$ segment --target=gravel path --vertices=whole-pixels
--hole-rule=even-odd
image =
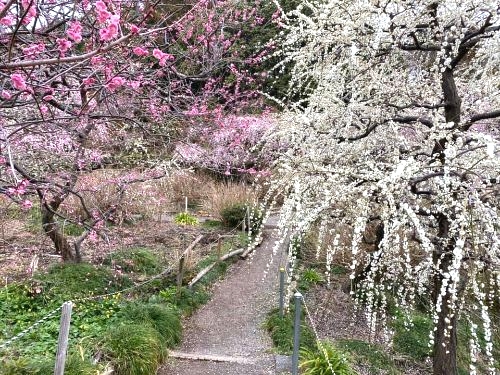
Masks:
[[[262,326],[266,315],[278,302],[278,283],[279,255],[274,258],[266,278],[264,278],[266,266],[270,259],[275,241],[271,231],[266,229],[262,243],[255,251],[252,258],[244,261],[240,260],[230,268],[225,278],[215,286],[211,300],[186,321],[183,342],[176,352],[198,355],[228,357],[236,362],[217,362],[208,360],[172,359],[158,371],[157,375],[216,375],[262,375],[275,374],[275,359],[271,352],[272,343]],[[271,219],[266,226],[274,224]]]

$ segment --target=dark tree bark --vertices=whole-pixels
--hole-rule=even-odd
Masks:
[[[433,372],[434,375],[458,375],[457,364],[457,307],[450,294],[447,290],[442,299],[440,306],[441,309],[438,315],[437,329],[434,335]],[[436,307],[443,282],[443,274],[449,271],[453,259],[452,255],[455,242],[449,235],[450,220],[444,213],[438,217],[439,227],[438,240],[433,255],[433,260],[435,265],[439,264],[439,268],[440,272],[435,274],[433,282],[433,302]],[[448,332],[448,336],[444,335]]]
[[[45,233],[52,241],[57,252],[61,255],[63,262],[80,262],[81,260],[79,254],[74,253],[71,246],[63,232],[61,230],[55,218],[55,212],[63,201],[55,199],[50,204],[46,203],[42,204],[41,208],[42,220],[42,226]]]
[[[448,289],[442,297],[441,306],[436,306],[441,289],[445,273],[449,272],[453,259],[453,251],[455,244],[454,238],[450,237],[450,223],[453,218],[453,213],[443,213],[437,217],[439,229],[433,257],[434,264],[439,266],[439,272],[434,276],[433,285],[433,301],[435,306],[441,309],[438,313],[438,320],[434,338],[433,369],[433,375],[457,375],[457,319],[458,309]],[[441,85],[445,107],[445,118],[447,122],[454,124],[453,129],[459,125],[461,114],[461,100],[456,85],[452,69],[447,69],[443,72]],[[436,143],[433,153],[443,166],[445,162],[444,151],[447,146],[447,139],[441,139]]]

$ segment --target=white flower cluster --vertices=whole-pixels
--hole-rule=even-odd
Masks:
[[[308,0],[285,18],[284,31],[279,42],[277,73],[291,71],[289,103],[273,136],[291,147],[278,161],[272,190],[283,195],[282,213],[285,224],[297,233],[317,232],[316,256],[324,260],[327,281],[338,254],[348,254],[353,292],[366,307],[366,316],[372,330],[384,322],[388,295],[394,299],[398,310],[409,313],[417,299],[428,298],[435,325],[430,337],[437,358],[452,352],[450,344],[456,332],[458,318],[476,306],[486,332],[491,331],[489,306],[498,294],[500,216],[500,142],[497,130],[500,123],[499,67],[500,63],[500,20],[497,1],[449,0],[431,3],[421,0],[412,3],[332,0],[320,1]],[[491,335],[485,334],[484,356],[492,358]],[[494,280],[495,288],[471,287],[480,279]],[[478,340],[474,340],[471,350],[473,359],[479,355]]]

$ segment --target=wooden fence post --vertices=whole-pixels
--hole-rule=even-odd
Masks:
[[[73,303],[70,301],[64,303],[62,307],[62,312],[60,326],[58,341],[58,346],[57,350],[55,367],[54,371],[54,375],[64,375],[64,370],[69,338],[69,332]]]
[[[218,238],[217,247],[217,262],[219,263],[221,261],[222,251],[222,238],[219,234]]]
[[[177,275],[177,293],[180,294],[184,273],[185,254],[183,254],[179,260],[179,267]]]
[[[182,254],[179,260],[179,267],[177,277],[177,293],[179,294],[181,290],[183,278],[184,276],[186,259],[189,257],[190,252],[203,237],[203,235],[199,235],[186,249]]]

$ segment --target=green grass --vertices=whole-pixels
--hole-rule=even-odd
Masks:
[[[174,305],[179,310],[182,315],[188,316],[192,314],[196,309],[207,302],[210,298],[209,293],[203,288],[197,288],[189,289],[186,287],[182,287],[178,292],[177,287],[173,286],[171,287],[159,292],[159,295],[163,303]]]
[[[279,310],[275,308],[268,316],[265,322],[265,328],[269,333],[273,342],[276,352],[282,354],[291,354],[293,350],[294,315],[292,310],[282,318],[279,314]],[[302,317],[300,340],[300,345],[301,349],[316,350],[316,343],[314,334],[309,326],[305,325]]]
[[[349,359],[343,351],[329,342],[321,342],[322,349],[312,350],[302,349],[300,353],[300,362],[299,367],[301,370],[301,374],[306,375],[357,375],[357,372],[351,366]]]
[[[114,266],[114,268],[118,268],[123,271],[129,273],[138,273],[146,275],[155,275],[162,271],[162,265],[158,256],[150,249],[142,247],[137,247],[120,251],[109,255],[105,260],[105,264]]]
[[[67,264],[59,264],[51,267],[47,273],[35,275],[34,281],[40,289],[39,297],[47,301],[57,301],[62,302],[92,295],[96,295],[118,291],[133,284],[130,279],[113,274],[109,269],[102,267],[98,267],[85,263],[69,263]]]
[[[339,340],[337,344],[340,349],[345,351],[348,353],[352,363],[367,368],[371,375],[401,375],[403,374],[398,368],[392,358],[386,353],[382,347],[359,340],[345,340]]]
[[[319,273],[316,269],[312,268],[306,268],[300,275],[298,285],[298,289],[302,291],[307,291],[312,287],[315,285],[322,283],[324,280],[322,274]]]
[[[181,339],[182,327],[178,310],[174,309],[173,306],[163,304],[136,302],[127,305],[121,313],[124,320],[129,320],[135,323],[148,325],[155,329],[158,332],[160,340],[165,347],[172,347],[179,343]]]
[[[210,229],[217,229],[222,227],[223,225],[222,221],[214,220],[209,219],[202,222],[202,227]]]
[[[161,342],[157,331],[151,326],[147,324],[124,323],[111,327],[105,334],[101,347],[106,359],[110,361],[114,369],[114,374],[119,375],[138,375],[155,374],[159,365],[166,355],[165,349]]]
[[[430,317],[418,312],[414,312],[407,318],[400,314],[396,316],[391,325],[394,331],[393,344],[394,350],[400,353],[408,356],[418,361],[424,360],[431,354],[428,346],[429,338],[429,334],[433,328],[433,323]],[[406,320],[408,325],[406,328],[405,324]]]
[[[27,231],[34,233],[43,233],[42,222],[42,215],[40,210],[37,206],[28,211],[27,218],[25,226]],[[69,236],[80,236],[84,232],[84,228],[82,226],[63,220],[59,218],[56,218],[58,224],[60,229],[64,235]]]

